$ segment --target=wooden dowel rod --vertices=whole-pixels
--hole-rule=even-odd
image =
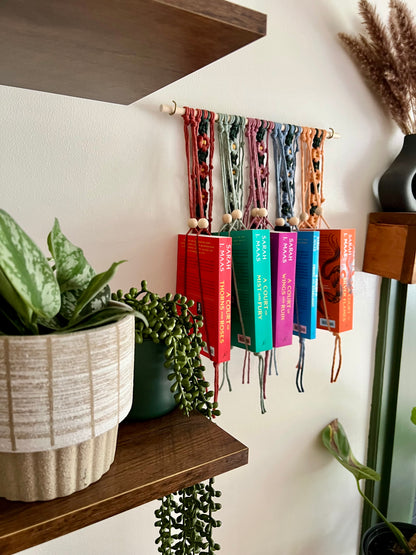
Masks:
[[[166,113],[170,115],[179,115],[181,116],[185,114],[185,108],[177,105],[175,101],[173,101],[172,105],[162,104],[160,106],[160,110],[162,113]],[[335,132],[333,128],[330,128],[327,132],[327,139],[336,138],[340,138],[341,136],[339,133]],[[214,120],[217,121],[219,116],[216,114]]]

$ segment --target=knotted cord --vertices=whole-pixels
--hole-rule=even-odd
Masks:
[[[298,137],[303,129],[293,125],[275,123],[272,135],[273,144],[276,191],[276,230],[290,230],[290,220],[295,217],[295,184],[296,162],[296,156],[299,149],[298,142]]]
[[[213,189],[212,178],[214,146],[214,124],[215,114],[206,110],[194,109],[185,106],[185,112],[183,116],[188,179],[188,189],[190,218],[206,218],[208,221],[208,231],[211,233],[213,198]]]
[[[301,134],[301,148],[302,186],[302,213],[300,217],[301,221],[299,227],[303,228],[318,229],[323,221],[328,229],[330,227],[324,217],[322,205],[325,201],[323,190],[324,148],[324,144],[327,134],[326,130],[322,130],[310,128],[304,128]],[[318,268],[318,274],[319,286],[321,293],[328,331],[332,333],[335,339],[330,379],[331,383],[336,382],[338,378],[342,364],[342,358],[341,337],[339,333],[331,330],[320,268]],[[338,357],[338,367],[335,366]]]

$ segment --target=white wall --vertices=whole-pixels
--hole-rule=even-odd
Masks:
[[[159,114],[158,105],[175,99],[179,104],[323,128],[333,127],[343,138],[327,142],[325,157],[326,217],[332,227],[355,227],[357,231],[357,270],[361,270],[367,214],[378,207],[372,193],[373,180],[382,173],[399,148],[400,135],[381,110],[337,40],[338,30],[357,30],[356,3],[333,0],[240,0],[240,4],[269,14],[267,37],[127,107],[0,86],[0,157],[1,205],[46,249],[46,236],[56,215],[72,241],[82,246],[93,267],[101,271],[115,260],[126,259],[113,283],[113,288],[128,288],[146,277],[151,288],[161,293],[174,288],[176,234],[186,230],[187,211],[185,162],[181,119]],[[377,317],[379,278],[356,272],[355,330],[343,334],[343,366],[338,383],[329,384],[333,339],[326,331],[319,331],[317,340],[307,344],[304,394],[296,393],[295,380],[298,344],[279,350],[279,376],[268,379],[267,414],[260,415],[257,382],[241,386],[241,351],[233,351],[231,370],[233,392],[220,392],[222,415],[216,422],[250,447],[250,464],[217,478],[217,487],[223,491],[222,527],[216,535],[225,555],[316,555],[356,555],[361,507],[353,479],[321,448],[318,433],[334,417],[340,418],[348,432],[357,457],[363,458],[365,453]],[[152,503],[24,552],[28,555],[151,555],[156,553],[153,511],[158,503]],[[217,178],[216,223],[220,222],[221,186]],[[383,9],[388,0],[377,2]]]

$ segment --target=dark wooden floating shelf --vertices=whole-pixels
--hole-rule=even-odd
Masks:
[[[60,0],[0,0],[0,84],[122,104],[129,104],[266,35],[266,15],[223,0]]]
[[[66,497],[44,502],[25,503],[0,499],[0,554],[8,555],[50,540],[107,518],[183,488],[244,465],[248,463],[248,448],[212,422],[197,413],[187,417],[177,410],[163,417],[143,422],[121,423],[115,460],[109,471],[96,483],[83,490]]]

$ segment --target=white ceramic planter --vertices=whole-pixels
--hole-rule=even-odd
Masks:
[[[45,500],[77,491],[97,480],[108,470],[114,458],[118,424],[129,412],[132,401],[134,350],[134,315],[129,315],[118,322],[87,331],[39,336],[0,336],[0,496],[22,501]]]

